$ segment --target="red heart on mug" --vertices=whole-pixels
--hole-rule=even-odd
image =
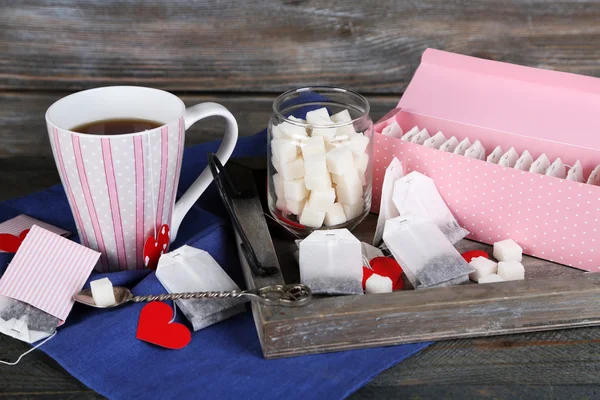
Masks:
[[[157,237],[155,238],[152,236],[148,237],[145,243],[143,255],[144,265],[148,268],[152,270],[156,270],[160,256],[165,253],[166,253],[168,248],[170,239],[169,232],[169,226],[165,224],[159,228]]]
[[[168,304],[161,302],[150,302],[141,310],[136,335],[137,339],[163,347],[170,349],[181,349],[188,345],[191,340],[191,333],[189,329],[180,323],[171,322],[173,315],[173,310]]]
[[[11,234],[1,233],[0,236],[0,250],[10,253],[16,253],[22,242],[25,238],[28,233],[29,233],[29,229],[23,231],[17,236]]]

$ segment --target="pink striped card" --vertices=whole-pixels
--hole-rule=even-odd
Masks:
[[[70,232],[47,223],[45,223],[27,215],[22,214],[0,223],[0,234],[8,234],[18,236],[25,230],[31,229],[32,226],[36,225],[49,231],[64,237],[71,236]],[[0,253],[5,252],[0,249]]]
[[[82,288],[99,259],[100,253],[80,245],[53,232],[34,225],[24,240],[0,281],[0,294],[24,302],[64,321],[70,312],[74,303],[71,297]]]

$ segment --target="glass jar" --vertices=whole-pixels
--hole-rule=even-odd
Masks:
[[[281,224],[301,236],[305,236],[316,229],[332,229],[347,228],[351,230],[365,218],[371,207],[373,141],[373,123],[369,115],[370,106],[367,100],[358,93],[341,88],[325,87],[308,87],[286,91],[273,102],[273,114],[268,125],[268,204],[271,215]]]

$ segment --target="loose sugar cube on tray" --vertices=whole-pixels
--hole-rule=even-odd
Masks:
[[[505,240],[494,243],[493,248],[493,256],[499,261],[513,261],[522,262],[522,249],[514,240],[510,239]]]

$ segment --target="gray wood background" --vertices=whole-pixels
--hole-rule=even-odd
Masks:
[[[86,0],[0,0],[0,199],[23,195],[59,182],[46,138],[44,112],[51,103],[72,91],[104,85],[129,84],[157,87],[177,93],[188,105],[207,100],[223,103],[239,119],[240,133],[247,136],[264,128],[270,115],[272,99],[283,90],[304,85],[337,85],[363,92],[371,102],[375,120],[394,106],[413,74],[424,48],[431,47],[497,60],[600,77],[600,1],[508,0],[341,1],[301,0],[228,1]],[[532,398],[599,397],[600,385],[600,328],[580,329],[438,343],[382,374],[355,395],[356,399],[465,397]],[[15,368],[0,367],[0,398],[95,398],[95,394],[72,378],[51,360],[36,351]],[[223,125],[216,119],[190,130],[188,144],[219,138]],[[0,335],[0,357],[13,357],[27,347]]]

